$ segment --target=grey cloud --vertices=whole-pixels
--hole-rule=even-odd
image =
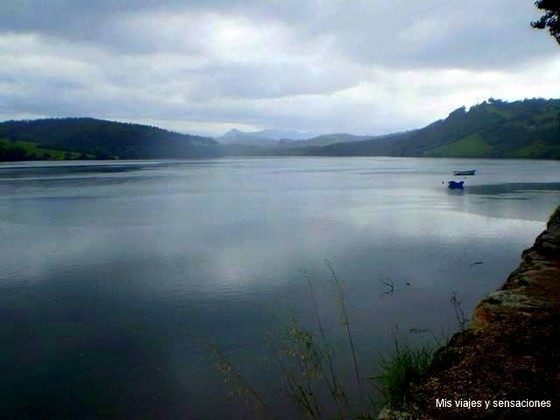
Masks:
[[[415,2],[414,7],[410,7],[410,3],[399,0],[378,14],[369,13],[375,17],[369,30],[365,21],[360,23],[365,31],[352,31],[352,26],[342,28],[340,50],[348,48],[356,58],[372,62],[381,62],[389,65],[461,68],[504,68],[557,53],[552,44],[543,40],[541,34],[531,31],[529,24],[535,7],[529,2],[522,0],[494,1],[451,1],[443,3],[439,1],[426,1],[421,4]],[[367,10],[351,13],[359,19],[367,20]]]
[[[231,1],[129,0],[114,1],[56,0],[7,0],[0,5],[0,30],[37,32],[73,40],[83,40],[116,49],[121,53],[129,51],[144,52],[190,48],[194,52],[205,32],[196,26],[190,33],[188,19],[180,29],[186,31],[189,39],[187,43],[160,21],[159,29],[139,24],[135,29],[129,17],[140,13],[146,16],[165,12],[171,15],[182,12],[191,13],[209,12],[235,16],[243,16],[256,22],[281,22],[293,28],[303,42],[312,42],[317,37],[330,36],[333,41],[333,53],[348,55],[358,61],[396,67],[417,66],[458,68],[502,68],[555,54],[553,42],[543,42],[542,34],[528,35],[530,20],[537,15],[535,7],[528,0],[471,1],[467,2],[456,0],[445,2],[434,0],[415,2],[404,0],[379,0],[331,1],[301,0],[270,1],[244,0]]]
[[[546,35],[531,29],[528,22],[538,14],[529,0],[460,1],[366,0],[282,0],[195,1],[181,0],[3,0],[0,9],[0,115],[89,116],[135,121],[184,121],[187,128],[189,123],[240,124],[262,128],[271,127],[325,132],[330,131],[379,134],[422,125],[454,108],[493,96],[514,99],[519,95],[539,96],[541,91],[560,96],[556,64],[560,51]],[[540,69],[547,72],[533,92],[532,79]]]
[[[213,96],[220,97],[238,97],[254,99],[275,98],[298,95],[328,94],[354,86],[360,79],[361,71],[334,65],[329,69],[318,66],[311,66],[297,62],[293,63],[266,65],[223,65],[215,67],[210,67],[200,72],[200,76],[204,78],[204,85],[208,87],[205,92],[213,92]]]

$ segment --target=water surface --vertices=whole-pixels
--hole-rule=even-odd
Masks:
[[[519,261],[520,252],[531,244],[560,200],[560,162],[541,161],[368,158],[267,158],[178,161],[76,162],[0,164],[0,356],[1,410],[8,415],[194,417],[240,416],[243,411],[224,395],[229,391],[213,367],[212,347],[221,349],[265,395],[273,406],[283,406],[284,396],[274,391],[278,375],[270,362],[268,342],[295,316],[305,324],[312,318],[304,271],[313,279],[327,331],[335,340],[341,336],[326,259],[331,261],[345,286],[360,364],[365,373],[374,371],[378,354],[389,352],[395,335],[407,336],[412,328],[442,337],[458,328],[449,295],[456,293],[467,316],[480,298],[500,285]],[[467,187],[462,193],[444,188],[453,170],[477,168],[477,176],[465,178]]]

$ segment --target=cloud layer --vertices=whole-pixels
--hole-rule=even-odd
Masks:
[[[475,104],[487,98],[518,99],[526,97],[560,97],[560,50],[546,34],[532,29],[528,23],[539,15],[530,0],[423,1],[401,0],[198,1],[114,0],[4,0],[0,5],[0,119],[47,116],[87,116],[150,123],[177,130],[214,135],[235,126],[243,129],[280,128],[318,132],[349,132],[359,134],[378,134],[421,126],[459,106]]]

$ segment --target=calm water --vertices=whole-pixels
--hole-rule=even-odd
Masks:
[[[522,161],[372,158],[274,158],[177,162],[107,162],[0,164],[0,409],[4,415],[110,416],[131,417],[189,417],[206,418],[242,415],[237,403],[226,397],[228,390],[212,365],[216,362],[209,349],[220,348],[273,405],[282,405],[285,397],[275,391],[277,376],[266,345],[294,316],[306,323],[311,316],[304,271],[313,279],[329,337],[340,338],[332,287],[324,260],[329,259],[345,284],[360,364],[365,374],[374,372],[378,355],[389,351],[395,336],[411,337],[410,329],[421,329],[442,337],[458,328],[449,295],[455,291],[468,315],[479,298],[499,286],[518,263],[521,250],[531,245],[553,209],[560,203],[560,162]],[[477,176],[468,178],[466,191],[448,191],[440,182],[449,180],[452,169],[478,168]],[[394,285],[390,294],[383,282]]]

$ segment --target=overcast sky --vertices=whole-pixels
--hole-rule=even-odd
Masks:
[[[147,123],[184,132],[218,135],[233,127],[248,130],[272,128],[306,131],[315,133],[344,132],[359,134],[380,134],[419,127],[444,116],[461,105],[472,105],[490,97],[511,100],[533,97],[560,97],[560,48],[547,33],[530,28],[529,22],[539,15],[531,0],[216,0],[0,0],[0,119],[82,116]]]

